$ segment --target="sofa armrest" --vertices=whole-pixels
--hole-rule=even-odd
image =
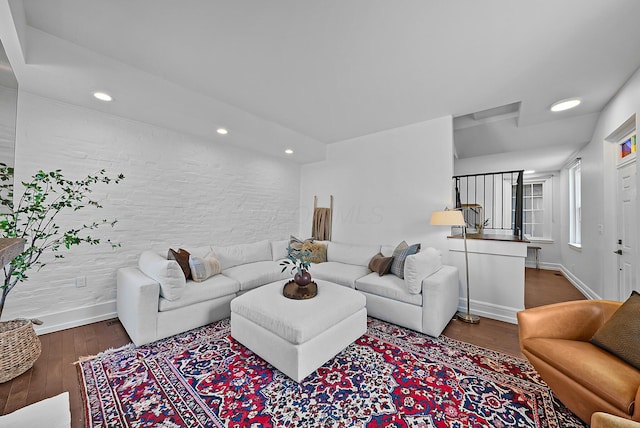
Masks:
[[[640,423],[632,420],[609,414],[601,412],[597,412],[592,415],[591,420],[591,428],[640,428]]]
[[[453,266],[443,265],[442,268],[426,278],[422,282],[422,322],[423,332],[432,336],[438,337],[453,317],[457,310],[459,298],[458,269]]]
[[[132,340],[137,345],[148,343],[155,340],[157,329],[157,319],[160,287],[159,283],[141,272],[137,267],[120,268],[117,273],[117,293],[116,300],[118,317]]]
[[[549,338],[588,341],[593,335],[611,316],[621,304],[620,302],[597,300],[579,300],[548,305],[524,310],[517,313],[519,329],[519,337],[521,349],[524,349],[523,344],[528,338]]]

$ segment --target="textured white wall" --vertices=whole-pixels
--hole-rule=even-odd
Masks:
[[[16,115],[17,90],[15,89],[0,85],[0,162],[4,163],[9,166],[13,166],[15,137]]]
[[[307,238],[311,232],[311,215],[313,208],[313,196],[318,195],[319,206],[328,207],[330,194],[334,195],[333,240],[354,243],[398,244],[402,239],[410,243],[421,242],[442,249],[446,259],[448,246],[446,239],[449,228],[429,226],[430,212],[452,206],[451,178],[453,171],[452,117],[444,117],[429,121],[389,130],[329,145],[327,149],[327,160],[304,166],[302,170],[300,235]]]
[[[61,169],[68,178],[78,179],[103,168],[113,175],[122,172],[127,178],[119,185],[102,186],[94,193],[104,206],[101,210],[85,210],[60,219],[60,224],[70,226],[96,219],[117,218],[119,222],[114,229],[105,228],[98,235],[121,243],[123,247],[113,250],[109,246],[77,247],[67,252],[64,260],[54,260],[40,272],[32,272],[28,281],[17,286],[8,297],[3,319],[10,319],[18,316],[43,318],[48,321],[44,331],[112,316],[115,309],[116,270],[121,267],[136,265],[139,254],[146,249],[165,251],[170,247],[249,242],[264,239],[281,239],[298,230],[299,183],[300,167],[294,163],[215,143],[165,129],[21,92],[19,102],[16,156],[16,181],[26,180],[38,169]],[[75,288],[75,277],[87,277],[87,288]]]

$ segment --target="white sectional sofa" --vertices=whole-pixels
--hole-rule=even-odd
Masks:
[[[138,267],[119,268],[117,276],[117,312],[121,321],[135,345],[141,345],[192,329],[230,316],[230,302],[237,296],[257,287],[276,281],[290,279],[293,275],[287,270],[283,273],[279,261],[287,256],[288,240],[266,241],[222,247],[210,246],[186,249],[192,256],[203,257],[213,251],[220,265],[221,273],[200,282],[186,280],[176,260],[166,260],[166,255],[147,251],[140,256]],[[327,262],[311,265],[310,271],[313,278],[321,279],[359,290],[365,296],[368,315],[434,336],[438,336],[456,312],[459,298],[458,273],[455,267],[442,265],[439,251],[425,247],[419,254],[407,257],[404,280],[390,273],[381,277],[368,269],[369,260],[378,253],[389,256],[393,253],[394,246],[354,245],[335,242],[324,242],[327,246]]]

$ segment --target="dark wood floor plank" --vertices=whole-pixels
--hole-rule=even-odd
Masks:
[[[39,338],[41,342],[41,354],[37,361],[34,364],[32,371],[32,376],[31,381],[33,385],[46,385],[49,357],[50,341],[53,335],[41,335]],[[45,393],[45,388],[41,387],[35,387],[29,389],[27,397],[27,405],[40,401],[46,398]]]
[[[109,348],[117,348],[131,342],[119,320],[114,319],[40,336],[42,344],[42,354],[32,369],[18,378],[0,385],[0,414],[5,414],[23,406],[66,391],[70,392],[70,406],[72,417],[72,428],[84,428],[84,411],[77,369],[72,363],[82,357],[95,355]],[[457,321],[450,322],[443,334],[456,339],[517,356],[522,356],[519,349],[517,325],[484,318],[478,325],[472,325]],[[526,269],[525,306],[531,307],[554,302],[584,298],[562,275],[558,276],[558,272],[532,269]]]
[[[69,392],[69,399],[72,418],[72,425],[82,426],[84,420],[82,410],[82,399],[80,393],[80,386],[77,375],[76,363],[78,359],[76,352],[76,335],[82,335],[79,329],[69,329],[64,331],[63,340],[63,389]]]
[[[85,341],[87,349],[87,356],[93,356],[97,354],[101,351],[99,343],[99,339],[97,335],[97,325],[102,323],[95,323],[89,325],[85,332]]]
[[[50,338],[47,366],[46,381],[44,388],[44,393],[45,397],[52,397],[64,391],[62,388],[62,364],[63,357],[62,338],[63,332],[58,332],[50,334],[55,335]]]
[[[10,393],[6,405],[6,411],[9,413],[14,411],[27,405],[27,397],[29,388],[31,381],[32,370],[28,370],[28,371],[15,378],[11,382],[12,384]]]
[[[82,329],[78,328],[80,329],[75,329],[74,342],[74,348],[77,362],[79,358],[87,357],[90,355],[88,351],[86,339],[87,329]]]
[[[8,381],[1,384],[0,385],[0,414],[4,414],[7,413],[5,409],[10,394],[11,388],[11,381]]]
[[[63,337],[62,341],[63,345],[62,354],[63,358],[62,363],[62,378],[63,390],[73,393],[78,396],[78,391],[71,391],[77,387],[77,379],[75,379],[76,370],[75,369],[74,362],[78,360],[75,351],[75,342],[74,338],[76,330],[74,329],[68,329],[63,331]]]

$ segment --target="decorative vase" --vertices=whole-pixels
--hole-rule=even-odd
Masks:
[[[311,283],[312,279],[310,273],[306,270],[302,270],[302,274],[296,273],[294,277],[294,280],[296,284],[300,287],[305,287],[309,285]]]
[[[20,319],[4,322],[0,322],[0,384],[16,377],[30,369],[41,353],[41,343],[33,328],[32,320]]]

